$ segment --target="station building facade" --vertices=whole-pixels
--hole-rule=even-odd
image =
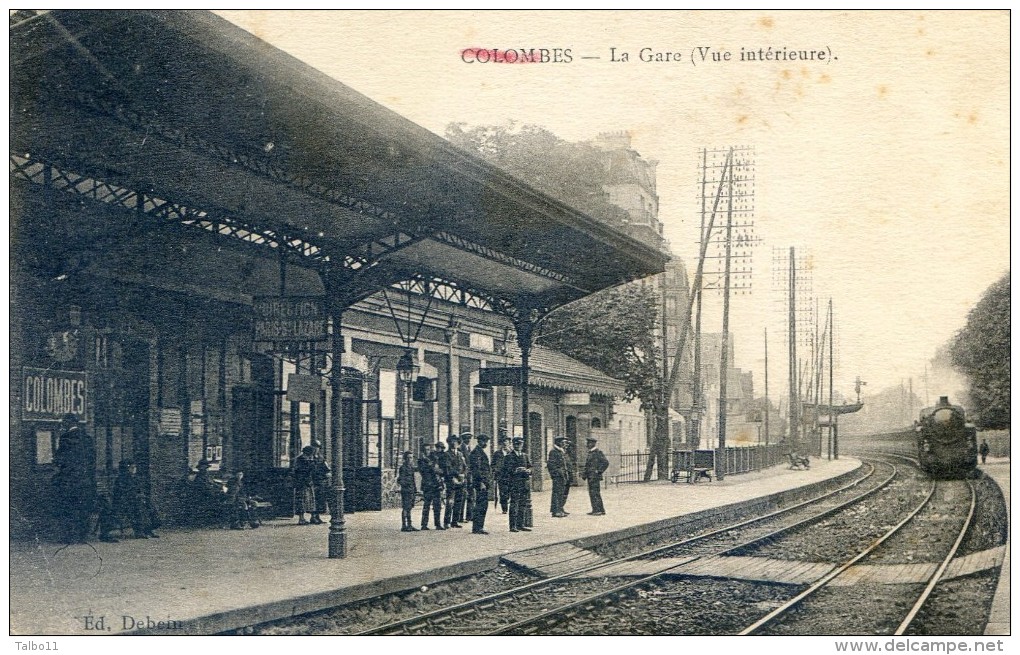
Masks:
[[[290,468],[303,446],[318,441],[329,456],[330,389],[321,373],[335,370],[328,353],[284,355],[259,351],[249,292],[272,292],[279,279],[277,262],[205,252],[195,243],[187,255],[128,273],[109,254],[77,271],[44,271],[17,262],[12,269],[11,466],[12,535],[27,536],[47,532],[50,510],[62,500],[54,497],[51,481],[60,417],[69,412],[77,415],[95,441],[99,492],[109,494],[121,460],[134,460],[163,519],[170,524],[188,522],[187,485],[201,459],[209,461],[215,478],[245,470],[248,485],[284,516],[292,511]],[[395,476],[401,453],[455,434],[522,434],[521,389],[485,383],[485,371],[521,365],[510,322],[488,311],[434,301],[429,310],[424,299],[393,288],[344,312],[342,357],[344,474],[348,512],[399,505]],[[566,436],[577,467],[583,466],[584,438],[611,425],[614,399],[623,397],[623,384],[558,352],[535,345],[531,354],[529,420],[536,489],[544,485],[544,458],[557,434]],[[315,276],[288,266],[287,291],[299,298],[323,293]],[[401,380],[397,362],[410,348],[417,369],[410,383]],[[406,342],[409,314],[411,329],[422,325],[414,343]],[[188,279],[204,282],[189,289]]]
[[[119,462],[136,462],[143,486],[166,523],[183,522],[191,512],[182,489],[203,458],[218,476],[244,470],[249,487],[285,516],[291,509],[289,467],[305,444],[320,440],[329,463],[342,470],[347,510],[373,510],[391,502],[396,454],[462,431],[523,433],[538,471],[552,435],[560,431],[578,442],[611,419],[611,398],[623,392],[621,383],[532,344],[533,329],[544,314],[588,294],[663,271],[662,253],[512,178],[206,11],[65,11],[12,15],[11,233],[10,248],[10,483],[12,536],[38,537],[59,531],[49,512],[60,503],[51,485],[60,418],[71,412],[94,438],[98,490],[107,494]],[[345,555],[343,516],[330,525],[330,557]],[[486,371],[534,370],[528,385]],[[283,318],[277,324],[262,311],[276,303]],[[533,361],[526,368],[513,342]]]

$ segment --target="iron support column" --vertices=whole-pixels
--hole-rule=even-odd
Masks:
[[[537,312],[531,311],[523,314],[521,318],[515,321],[515,326],[517,342],[521,352],[521,373],[520,382],[522,389],[522,435],[524,439],[524,452],[528,453],[534,465],[535,460],[530,432],[529,381],[530,364],[529,363],[530,353],[533,343],[533,334],[537,321]],[[524,520],[525,527],[533,527],[533,517],[530,505],[526,509]],[[531,484],[534,485],[534,477]]]
[[[345,558],[347,553],[347,544],[344,511],[344,497],[345,493],[343,469],[342,400],[341,359],[344,348],[341,327],[342,309],[333,304],[331,308],[332,336],[332,363],[330,380],[331,390],[331,464],[333,475],[333,488],[334,500],[330,523],[328,539],[328,558]]]

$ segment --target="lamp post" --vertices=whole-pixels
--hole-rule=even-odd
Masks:
[[[404,423],[405,437],[402,451],[410,449],[411,445],[411,414],[412,386],[418,375],[420,368],[415,362],[413,350],[408,347],[398,361],[396,367],[398,378],[402,384],[405,392],[405,408]]]

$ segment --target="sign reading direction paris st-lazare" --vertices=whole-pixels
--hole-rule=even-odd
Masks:
[[[23,414],[26,420],[59,420],[69,413],[73,413],[82,418],[86,417],[87,401],[87,380],[85,372],[44,369],[25,367],[23,378]]]
[[[314,297],[292,297],[264,296],[255,298],[253,304],[255,316],[254,326],[255,330],[254,340],[258,342],[296,342],[323,341],[327,338],[326,319],[322,299]]]

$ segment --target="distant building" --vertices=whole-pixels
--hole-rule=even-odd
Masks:
[[[609,201],[627,212],[630,221],[623,228],[630,235],[646,243],[667,251],[668,246],[663,235],[663,227],[658,218],[659,202],[656,190],[656,175],[657,161],[644,159],[632,148],[630,135],[625,131],[600,133],[592,144],[604,153],[603,165],[605,170],[604,190],[609,193]]]
[[[761,407],[754,399],[753,372],[734,367],[736,345],[734,336],[731,332],[727,356],[727,394],[726,433],[727,445],[750,445],[758,442],[759,424],[755,410]],[[701,337],[701,358],[703,378],[704,416],[701,428],[701,448],[718,446],[720,373],[722,338],[721,333],[703,333]]]
[[[659,202],[656,186],[657,161],[645,159],[633,148],[630,135],[625,130],[600,133],[592,143],[602,152],[605,177],[603,188],[609,195],[609,202],[626,211],[629,218],[622,228],[632,237],[669,253],[669,245],[663,234],[663,225],[659,218]],[[680,258],[674,256],[667,263],[665,272],[634,283],[653,290],[660,300],[656,333],[663,355],[660,362],[663,378],[667,377],[672,369],[679,340],[689,316],[690,283],[686,267]],[[678,380],[670,400],[670,435],[675,448],[683,441],[692,406],[691,345],[693,341],[693,330],[688,329]],[[646,452],[651,442],[651,422],[646,414],[642,422],[635,418],[642,413],[634,400],[634,406],[621,411],[617,423],[622,433],[621,452]],[[642,434],[627,434],[632,430],[639,430]]]

